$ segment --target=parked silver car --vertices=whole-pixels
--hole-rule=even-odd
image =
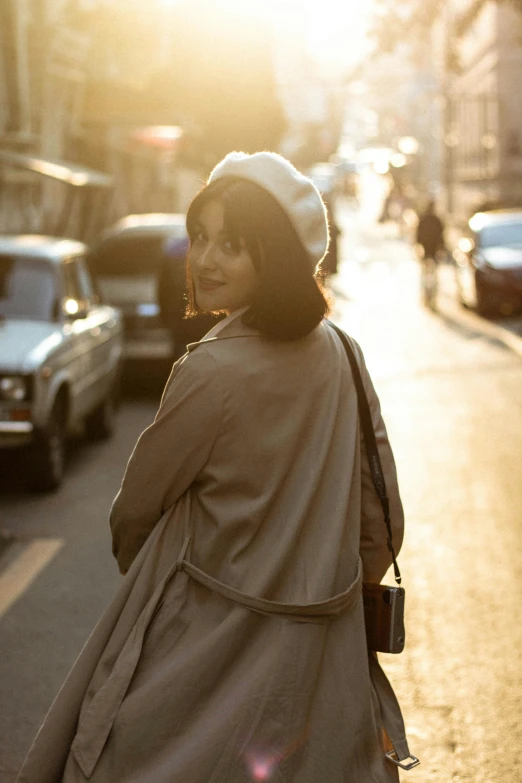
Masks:
[[[67,435],[85,425],[89,434],[99,439],[112,434],[122,355],[123,332],[120,313],[112,307],[99,304],[85,260],[86,246],[79,242],[64,239],[32,235],[28,236],[0,236],[0,448],[22,448],[28,459],[31,484],[36,488],[44,490],[56,488],[62,480]]]

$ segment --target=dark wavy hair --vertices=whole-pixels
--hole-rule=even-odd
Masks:
[[[252,182],[234,177],[223,177],[204,187],[192,201],[187,214],[187,229],[191,243],[195,237],[197,220],[204,205],[215,200],[221,201],[224,207],[224,225],[230,240],[238,246],[242,238],[260,277],[260,284],[253,302],[242,317],[244,323],[257,330],[267,338],[285,341],[300,339],[313,330],[329,312],[329,303],[326,298],[319,275],[312,273],[310,259],[286,213],[269,192]],[[188,304],[185,314],[189,317],[199,313],[190,267],[190,248],[186,265],[188,288]]]

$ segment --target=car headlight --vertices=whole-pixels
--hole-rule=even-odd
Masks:
[[[0,379],[0,394],[3,399],[15,401],[21,401],[25,399],[27,395],[27,387],[24,378],[21,376],[6,376],[1,378]]]

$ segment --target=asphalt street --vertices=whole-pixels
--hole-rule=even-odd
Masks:
[[[518,712],[522,699],[522,625],[520,618],[522,543],[522,340],[516,336],[519,321],[493,325],[459,308],[455,302],[450,268],[442,270],[442,288],[435,313],[420,305],[418,268],[408,244],[394,235],[392,227],[375,225],[371,198],[358,214],[346,206],[337,215],[343,231],[340,271],[330,282],[334,319],[360,342],[379,395],[396,457],[407,522],[405,545],[399,558],[407,594],[407,648],[401,656],[383,656],[384,664],[402,703],[412,751],[423,764],[401,778],[415,783],[518,783],[522,778],[522,746]],[[133,445],[158,408],[159,385],[145,392],[130,389],[120,412],[116,437],[104,444],[75,443],[72,447],[64,486],[54,495],[28,495],[14,475],[1,478],[0,528],[15,538],[0,560],[0,737],[0,781],[11,783],[36,730],[66,674],[120,580],[111,552],[107,515]]]

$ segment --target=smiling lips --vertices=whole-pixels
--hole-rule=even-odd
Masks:
[[[224,283],[207,278],[200,277],[198,276],[197,280],[199,288],[204,291],[211,291],[215,290],[224,284]]]

